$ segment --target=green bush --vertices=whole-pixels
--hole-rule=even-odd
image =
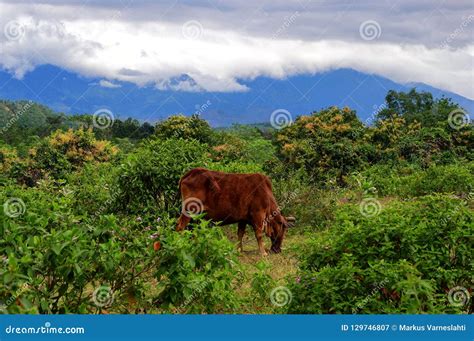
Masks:
[[[275,148],[270,140],[264,138],[258,130],[249,127],[245,128],[241,126],[237,126],[230,129],[217,133],[216,138],[216,145],[212,147],[211,152],[213,160],[223,163],[235,162],[248,163],[255,163],[261,165],[275,158]]]
[[[300,265],[299,282],[290,282],[290,289],[293,293],[293,299],[288,311],[294,313],[450,313],[472,311],[473,306],[457,307],[448,303],[447,294],[451,288],[458,286],[469,287],[473,271],[472,254],[472,236],[474,232],[474,213],[467,206],[465,201],[447,196],[427,196],[412,202],[401,202],[395,201],[382,208],[380,214],[370,218],[361,214],[359,205],[345,205],[338,210],[334,223],[327,231],[315,237],[303,257]]]
[[[276,142],[279,149],[279,153],[285,165],[291,169],[304,169],[314,183],[324,184],[331,179],[337,180],[339,184],[344,184],[344,176],[356,170],[360,169],[370,161],[376,158],[374,147],[367,143],[364,138],[366,129],[356,115],[355,111],[346,107],[342,109],[333,107],[314,113],[310,116],[301,116],[292,124],[279,131],[276,137]]]
[[[74,203],[73,206],[78,214],[87,215],[92,218],[97,218],[101,215],[105,214],[109,214],[113,212],[115,202],[118,190],[117,187],[117,179],[119,167],[114,164],[107,162],[96,164],[88,164],[80,171],[68,175],[65,184],[59,189],[64,193],[70,194]]]
[[[225,163],[219,162],[213,162],[208,165],[208,169],[212,170],[233,173],[262,173],[262,166],[259,164],[248,162],[250,163],[238,162],[229,162]]]
[[[3,265],[0,270],[0,301],[9,302],[6,308],[9,313],[82,313],[93,312],[113,307],[117,311],[128,312],[123,296],[131,292],[138,293],[144,282],[139,275],[152,268],[155,260],[151,255],[153,249],[144,247],[150,243],[146,234],[139,233],[128,223],[126,228],[113,215],[102,215],[93,223],[86,217],[74,212],[72,196],[66,194],[51,196],[48,192],[36,188],[22,189],[15,186],[4,188],[0,195],[0,201],[5,203],[4,212],[1,216],[1,235],[0,244]],[[96,289],[105,286],[112,299],[97,303]]]
[[[3,265],[0,269],[0,300],[8,313],[92,313],[107,310],[125,313],[148,310],[162,312],[204,312],[231,311],[236,308],[237,301],[234,292],[239,267],[234,246],[224,237],[221,228],[211,228],[206,220],[198,223],[193,230],[180,233],[174,232],[175,220],[146,216],[120,218],[116,216],[103,214],[92,220],[75,212],[72,196],[67,194],[51,196],[44,188],[22,189],[16,186],[9,186],[0,193],[0,201],[8,203],[0,222],[0,246]],[[153,281],[153,272],[158,282]]]
[[[235,246],[226,238],[219,227],[211,228],[209,221],[202,220],[193,224],[193,229],[178,233],[173,230],[162,230],[162,235],[160,236],[161,248],[158,253],[159,265],[155,274],[160,292],[156,299],[160,308],[166,311],[182,313],[215,313],[235,310],[238,303],[234,292],[234,288],[239,270]]]
[[[66,132],[58,130],[48,137],[41,140],[38,145],[31,149],[29,156],[12,166],[10,170],[10,175],[20,183],[34,186],[38,180],[50,177],[56,179],[65,179],[71,172],[79,170],[87,163],[95,163],[109,161],[117,152],[117,148],[111,145],[109,141],[96,140],[94,134],[91,129],[85,130],[81,129],[75,130],[70,129]]]
[[[308,227],[312,230],[318,230],[324,227],[333,217],[335,209],[342,194],[341,190],[334,183],[326,185],[327,189],[323,190],[309,183],[308,177],[302,169],[295,172],[287,172],[285,177],[272,181],[273,192],[282,212],[286,216],[293,216],[296,218],[297,226]]]
[[[260,304],[269,300],[269,293],[271,292],[272,288],[276,286],[275,282],[272,277],[267,273],[271,271],[271,265],[266,262],[262,260],[256,263],[255,266],[256,271],[253,275],[250,283],[251,291],[252,295],[251,296],[254,304]]]
[[[376,165],[365,170],[360,174],[363,179],[370,182],[380,195],[396,196],[405,198],[421,196],[433,193],[451,193],[462,196],[467,196],[469,193],[474,191],[474,162],[445,165],[433,165],[426,169],[421,169],[415,165],[410,165],[394,167],[387,165]]]
[[[196,140],[202,143],[206,143],[211,144],[214,138],[214,133],[207,121],[199,117],[200,116],[195,114],[189,117],[182,115],[173,115],[166,119],[156,124],[155,129],[155,135],[161,139],[169,139],[167,138],[177,139]]]
[[[430,93],[417,91],[413,89],[406,93],[404,92],[388,91],[386,98],[386,106],[379,112],[374,126],[369,128],[368,133],[369,140],[376,146],[379,159],[390,164],[407,161],[425,167],[435,164],[449,164],[463,158],[469,160],[473,160],[474,140],[474,128],[472,124],[452,128],[453,124],[451,114],[461,115],[463,111],[458,104],[447,98],[434,99]]]
[[[213,163],[208,167],[213,170],[235,173],[265,173],[264,168],[267,162],[271,160],[276,160],[275,149],[271,141],[263,138],[261,133],[255,128],[239,126],[233,126],[232,128],[220,131],[216,135],[216,145],[211,148],[211,156]]]
[[[118,176],[118,190],[116,202],[120,209],[129,212],[149,212],[153,214],[157,212],[168,212],[172,214],[177,214],[180,210],[178,187],[179,179],[189,170],[196,167],[206,167],[210,161],[207,151],[207,146],[194,140],[174,139],[161,140],[156,139],[146,141],[123,161]]]

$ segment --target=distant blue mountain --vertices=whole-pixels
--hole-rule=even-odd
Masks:
[[[119,118],[133,117],[143,121],[155,122],[176,113],[190,114],[198,112],[214,126],[225,126],[235,123],[267,123],[272,112],[280,108],[288,110],[294,118],[299,115],[308,114],[314,111],[331,106],[348,106],[356,110],[361,120],[367,120],[383,104],[387,90],[407,91],[412,87],[431,92],[436,97],[446,96],[451,98],[471,113],[474,112],[474,101],[456,94],[434,88],[424,84],[399,84],[379,76],[361,73],[350,69],[341,69],[318,74],[294,76],[284,79],[274,79],[263,77],[241,82],[250,89],[246,92],[236,92],[228,93],[196,91],[192,92],[170,90],[181,82],[185,82],[195,88],[194,80],[185,74],[167,83],[169,90],[160,90],[153,86],[140,87],[132,83],[94,78],[86,78],[51,65],[39,66],[20,80],[13,78],[8,72],[0,70],[0,98],[13,100],[30,99],[50,107],[54,110],[70,114],[91,113],[103,108],[109,109]]]

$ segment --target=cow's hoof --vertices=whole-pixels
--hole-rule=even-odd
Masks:
[[[261,253],[262,258],[263,257],[267,257],[268,255],[269,254],[265,251]]]

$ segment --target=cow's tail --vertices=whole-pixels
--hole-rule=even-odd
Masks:
[[[181,196],[181,184],[183,177],[181,177],[178,184],[178,190],[176,194],[177,199],[179,199]]]
[[[178,185],[178,190],[177,195],[178,199],[181,198],[181,193],[182,181],[190,175],[194,169],[192,170],[191,170],[184,174],[180,179]]]

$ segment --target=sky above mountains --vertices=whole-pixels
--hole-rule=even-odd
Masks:
[[[141,86],[151,84],[161,90],[197,92],[244,92],[249,90],[245,82],[261,76],[278,79],[344,68],[349,68],[365,73],[379,75],[400,83],[421,82],[474,100],[474,41],[474,6],[472,1],[384,1],[287,1],[204,0],[200,1],[51,1],[32,2],[28,1],[0,1],[0,66],[19,79],[40,65],[51,64],[87,77],[101,77],[100,85],[106,88],[120,87],[120,81],[131,82]]]

